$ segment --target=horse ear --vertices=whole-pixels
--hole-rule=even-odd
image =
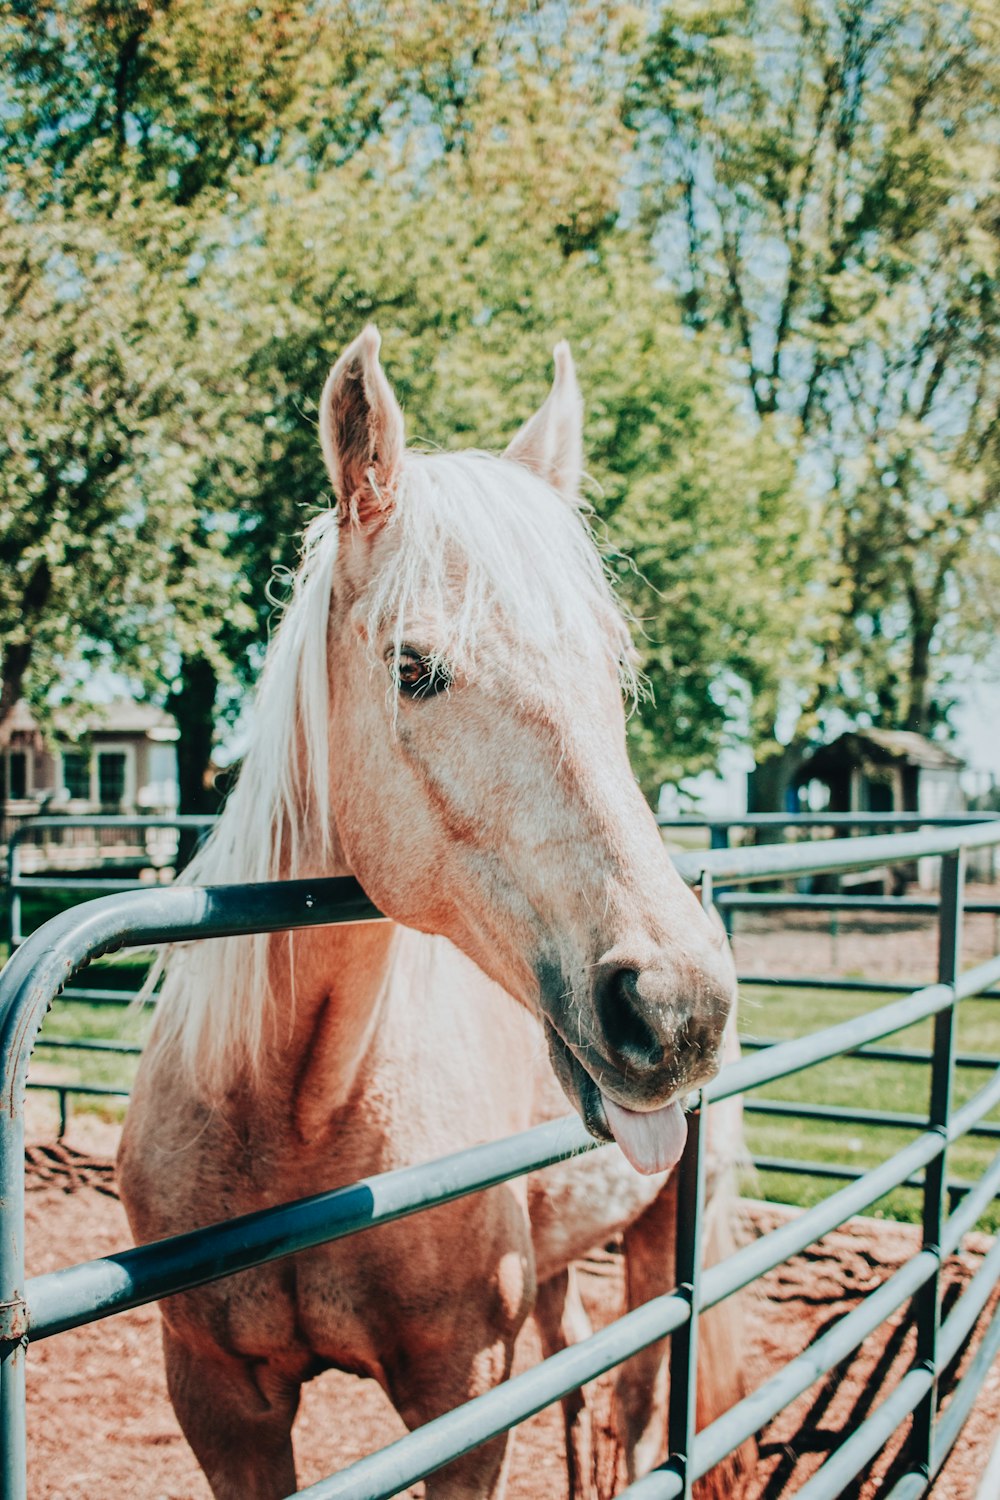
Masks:
[[[320,406],[320,441],[334,491],[343,509],[344,519],[365,525],[377,524],[391,509],[394,489],[403,460],[405,445],[403,415],[379,362],[380,335],[374,326],[369,324],[337,360],[324,386]]]
[[[543,404],[520,430],[507,448],[505,457],[525,466],[573,501],[578,500],[583,466],[583,403],[568,343],[561,341],[554,350],[555,374],[551,391]]]

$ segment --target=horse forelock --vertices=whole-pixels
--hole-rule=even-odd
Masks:
[[[627,693],[637,691],[627,628],[584,513],[518,463],[472,451],[462,453],[408,454],[390,510],[372,539],[353,535],[340,510],[327,510],[309,524],[289,602],[269,648],[254,704],[250,744],[240,774],[216,828],[182,878],[192,883],[270,880],[295,875],[307,860],[310,872],[329,871],[339,852],[331,809],[330,765],[331,697],[329,647],[331,610],[341,550],[356,544],[366,550],[352,611],[362,622],[375,665],[386,640],[398,655],[415,618],[432,621],[434,654],[471,665],[483,636],[501,621],[529,669],[532,658],[553,657],[568,639],[580,650],[603,653],[618,669]],[[257,1070],[266,1047],[278,1038],[279,1018],[268,1015],[275,948],[269,936],[222,939],[175,953],[167,964],[159,1008],[158,1038],[178,1041],[182,1056],[205,1090],[220,1088],[240,1069]],[[288,937],[289,974],[284,999],[289,1005],[294,996],[294,935]]]
[[[388,641],[398,654],[415,619],[431,625],[435,655],[474,665],[480,640],[500,627],[526,657],[556,658],[569,639],[610,659],[621,673],[625,690],[633,695],[639,686],[631,665],[629,632],[582,507],[573,505],[520,464],[473,450],[457,453],[411,454],[400,479],[397,500],[382,536],[385,558],[369,580],[358,605],[369,642]]]

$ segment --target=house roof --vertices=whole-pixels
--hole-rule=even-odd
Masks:
[[[27,704],[23,699],[19,699],[14,704],[0,727],[0,746],[8,746],[16,742],[18,747],[22,748],[26,745],[37,749],[41,749],[41,736],[37,725],[31,714]]]
[[[172,715],[156,705],[122,699],[103,705],[96,705],[85,713],[82,720],[84,731],[88,733],[116,733],[145,734],[158,739],[157,731],[176,731],[176,723]],[[59,715],[56,722],[59,727]]]
[[[28,733],[34,732],[38,728],[25,700],[19,699],[14,704],[4,723],[4,731],[11,733],[15,732]]]
[[[153,704],[126,699],[117,699],[105,704],[92,706],[80,712],[71,713],[57,709],[52,716],[57,737],[76,740],[83,735],[102,734],[141,735],[154,740],[175,740],[178,734],[175,718],[163,709]],[[4,726],[4,733],[39,734],[39,728],[27,703],[20,699],[15,705]]]

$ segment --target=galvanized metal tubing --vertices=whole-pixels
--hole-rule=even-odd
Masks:
[[[963,850],[1000,842],[1000,825],[892,836],[735,851],[719,849],[677,861],[709,901],[715,880],[735,883],[835,869],[860,869],[926,854],[944,854],[939,981],[855,1019],[815,1034],[767,1046],[730,1067],[703,1092],[706,1103],[758,1087],[843,1053],[857,1053],[921,1018],[934,1017],[931,1102],[927,1117],[877,1118],[919,1131],[901,1151],[715,1267],[700,1267],[704,1166],[699,1113],[695,1112],[679,1180],[678,1288],[538,1366],[301,1493],[313,1500],[371,1500],[391,1496],[670,1332],[672,1371],[669,1464],[628,1488],[629,1496],[687,1496],[698,1477],[838,1363],[891,1312],[913,1297],[920,1344],[913,1369],[800,1493],[834,1496],[875,1454],[905,1415],[916,1412],[918,1451],[896,1497],[919,1495],[942,1464],[1000,1341],[1000,1319],[993,1324],[942,1418],[937,1412],[936,1379],[968,1337],[1000,1273],[1000,1250],[995,1247],[947,1319],[940,1321],[939,1267],[1000,1189],[1000,1156],[948,1217],[945,1153],[952,1140],[974,1129],[1000,1101],[1000,1072],[958,1111],[951,1107],[955,1004],[1000,982],[1000,957],[958,976]],[[323,881],[206,889],[163,887],[98,899],[55,919],[25,942],[0,977],[0,1187],[6,1226],[0,1241],[0,1472],[3,1500],[25,1500],[24,1360],[27,1343],[327,1240],[352,1234],[542,1167],[596,1146],[575,1116],[447,1158],[24,1282],[23,1253],[23,1106],[28,1062],[46,1008],[84,962],[118,947],[373,918],[378,915],[354,881]],[[698,1312],[714,1306],[922,1170],[925,1201],[923,1250],[804,1353],[700,1434],[693,1431]]]
[[[13,832],[8,844],[7,873],[11,945],[16,948],[24,940],[21,925],[21,899],[23,890],[38,889],[73,891],[120,891],[145,888],[142,881],[127,879],[103,879],[97,876],[66,879],[52,876],[27,876],[21,873],[20,854],[22,845],[29,843],[37,833],[89,830],[95,831],[160,830],[203,832],[217,820],[213,816],[176,814],[170,815],[119,815],[96,814],[90,815],[32,817]]]

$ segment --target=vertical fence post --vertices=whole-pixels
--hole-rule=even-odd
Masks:
[[[3,1232],[0,1236],[0,1494],[4,1500],[26,1500],[27,1491],[25,1358],[27,1343],[24,1301],[24,1111],[19,1107],[12,1115],[0,1110],[0,1205],[3,1217]]]
[[[702,1103],[699,1093],[696,1106],[688,1112],[688,1139],[677,1172],[676,1242],[675,1247],[677,1288],[690,1300],[690,1318],[671,1335],[668,1422],[669,1466],[681,1479],[683,1500],[690,1500],[693,1484],[690,1468],[696,1425],[698,1342],[698,1309],[701,1295],[702,1229],[705,1188],[705,1171]],[[702,906],[709,911],[714,903],[713,881],[710,872],[702,871],[700,898]],[[728,847],[728,829],[723,847]]]
[[[941,866],[938,947],[938,978],[941,983],[953,985],[960,970],[965,866],[965,851],[944,855]],[[954,1000],[934,1021],[928,1125],[945,1136],[950,1118],[956,1044],[956,1006]],[[947,1197],[947,1153],[946,1149],[925,1168],[923,1212],[923,1248],[938,1251],[942,1239]],[[940,1318],[940,1267],[915,1298],[918,1362],[933,1371],[937,1365]],[[936,1376],[931,1387],[914,1413],[912,1438],[915,1466],[929,1477],[933,1471],[934,1424],[937,1411],[938,1385]]]
[[[21,829],[11,830],[8,858],[9,921],[10,931],[10,948],[12,952],[23,940],[21,921],[22,916],[20,887],[19,883],[20,873],[19,847],[20,843],[18,836]]]
[[[722,850],[731,848],[731,829],[729,824],[720,824],[712,823],[709,830],[711,850]],[[727,906],[718,908],[727,934],[732,938],[734,919],[734,912],[732,908]],[[712,899],[710,893],[709,902]],[[711,884],[709,890],[711,894]]]
[[[702,1246],[701,1231],[705,1173],[702,1137],[702,1109],[699,1095],[697,1108],[689,1112],[687,1143],[677,1171],[676,1273],[678,1290],[690,1301],[690,1315],[687,1321],[671,1335],[668,1425],[669,1453],[668,1465],[681,1479],[683,1500],[690,1500],[693,1482],[690,1470],[696,1423],[698,1340],[698,1308],[700,1297]]]

